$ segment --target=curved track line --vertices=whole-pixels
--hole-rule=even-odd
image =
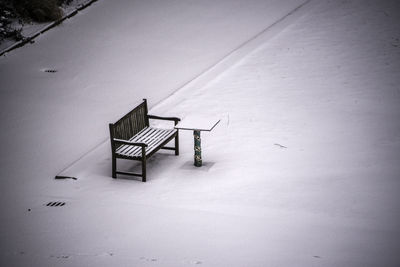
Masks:
[[[282,17],[234,49],[224,56],[219,60],[188,81],[184,83],[172,92],[172,93],[162,100],[154,104],[152,108],[155,109],[159,109],[166,105],[168,105],[174,100],[183,94],[187,90],[196,90],[204,86],[223,73],[236,64],[242,59],[257,50],[260,46],[273,37],[281,32],[285,28],[290,25],[306,13],[307,9],[302,8],[312,1],[310,0],[306,0],[305,2],[298,6]]]

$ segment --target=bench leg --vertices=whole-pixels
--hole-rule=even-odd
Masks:
[[[142,151],[142,182],[146,182],[146,160],[145,149],[143,146]]]
[[[175,142],[175,155],[178,156],[179,154],[179,132],[176,133]]]
[[[115,178],[116,178],[116,158],[113,153],[112,158],[112,177]]]

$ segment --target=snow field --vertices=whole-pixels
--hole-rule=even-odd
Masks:
[[[10,232],[1,234],[11,240],[9,248],[3,250],[2,258],[21,266],[31,264],[45,266],[193,266],[397,266],[400,260],[397,251],[399,247],[398,191],[399,187],[399,90],[399,50],[392,42],[398,38],[399,6],[396,1],[312,1],[306,5],[308,11],[294,23],[204,86],[192,90],[191,84],[154,107],[150,113],[161,115],[190,116],[201,112],[206,115],[219,115],[221,122],[211,133],[202,133],[203,168],[193,167],[193,137],[190,131],[180,131],[181,153],[179,158],[167,152],[157,154],[148,161],[148,183],[143,183],[121,178],[116,180],[110,178],[110,159],[109,142],[104,143],[66,170],[66,174],[78,177],[77,181],[56,181],[41,183],[40,194],[32,193],[31,211],[13,212],[7,220]],[[50,200],[64,200],[67,204],[62,208],[49,209],[42,205]],[[137,168],[127,161],[122,167]]]

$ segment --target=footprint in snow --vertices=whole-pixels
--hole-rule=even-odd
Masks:
[[[194,265],[199,265],[203,263],[202,261],[196,260],[184,260],[183,263],[184,261],[185,265],[189,264]]]
[[[154,258],[149,259],[145,257],[140,257],[140,260],[148,261],[149,263],[149,261],[154,262],[158,261],[156,260],[158,259]]]
[[[70,255],[50,255],[50,258],[65,259],[71,258],[70,257]]]

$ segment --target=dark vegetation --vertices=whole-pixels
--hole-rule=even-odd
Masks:
[[[44,22],[55,21],[63,17],[62,9],[59,7],[64,4],[70,4],[71,0],[0,0],[0,42],[6,39],[13,39],[17,41],[22,40],[21,27],[16,27],[14,22],[20,22],[16,24],[22,25],[33,21],[38,22]]]

